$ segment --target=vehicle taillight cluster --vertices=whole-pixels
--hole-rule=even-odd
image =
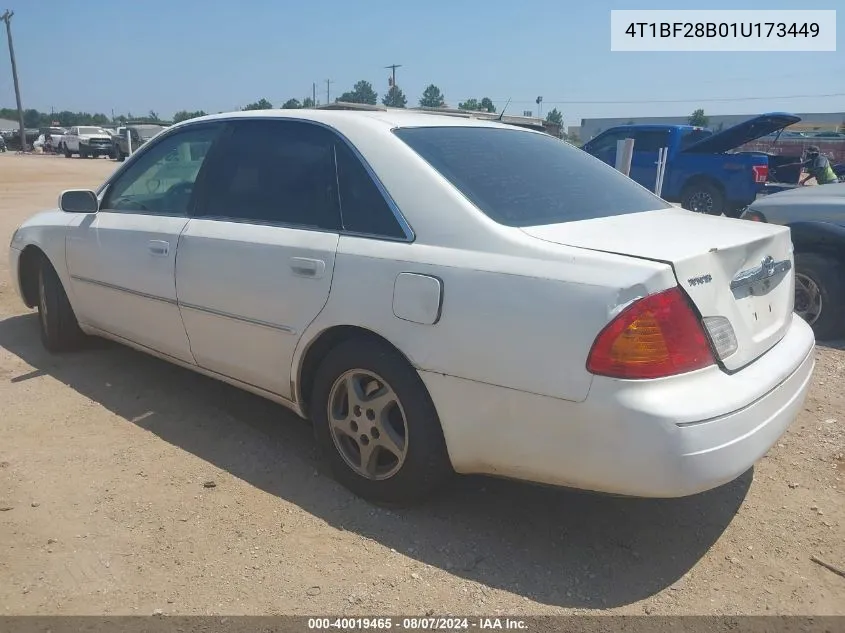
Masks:
[[[768,172],[769,170],[768,165],[753,165],[752,168],[755,183],[766,183],[768,178]]]
[[[681,288],[676,287],[638,300],[626,308],[599,333],[588,356],[587,368],[592,374],[624,379],[654,379],[689,372],[715,364],[712,348],[704,327]]]

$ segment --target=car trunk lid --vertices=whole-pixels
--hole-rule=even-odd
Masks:
[[[723,153],[765,136],[799,122],[802,118],[786,113],[770,113],[751,118],[739,124],[705,138],[682,150],[687,153]]]
[[[794,300],[794,279],[792,243],[789,228],[699,214],[680,209],[665,209],[655,211],[566,223],[522,228],[524,232],[535,238],[564,245],[663,262],[672,266],[679,284],[689,296],[702,317],[725,317],[730,322],[737,340],[737,350],[721,360],[727,370],[738,370],[763,354],[782,338],[790,324]]]

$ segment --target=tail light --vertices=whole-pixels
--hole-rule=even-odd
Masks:
[[[593,374],[624,379],[653,379],[684,373],[710,366],[715,363],[711,346],[702,324],[680,288],[676,287],[671,289],[639,299],[625,309],[599,333],[588,356],[587,370]]]
[[[766,183],[768,178],[768,173],[769,169],[768,165],[753,165],[752,170],[753,174],[755,183]]]
[[[749,210],[742,214],[741,218],[751,221],[758,222],[766,222],[765,217],[760,213],[756,211]]]

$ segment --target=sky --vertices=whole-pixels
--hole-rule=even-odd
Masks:
[[[439,86],[450,106],[471,97],[489,96],[500,109],[511,98],[508,113],[538,112],[535,97],[543,95],[543,114],[555,106],[563,113],[565,125],[578,125],[582,117],[623,117],[685,115],[700,107],[708,114],[750,114],[768,111],[844,112],[845,96],[817,97],[845,91],[845,6],[838,0],[728,2],[712,0],[697,5],[659,0],[522,3],[514,0],[426,0],[422,2],[395,0],[245,0],[239,3],[203,0],[5,0],[13,12],[12,27],[24,108],[145,115],[152,110],[165,120],[178,110],[231,111],[264,97],[277,105],[292,97],[303,99],[316,83],[318,100],[324,103],[328,78],[332,100],[361,79],[369,80],[381,96],[388,89],[389,64],[398,64],[397,81],[413,106],[428,83]],[[824,53],[635,53],[610,51],[610,10],[699,8],[836,9],[839,51]],[[5,38],[0,38],[0,107],[15,107],[14,89]]]

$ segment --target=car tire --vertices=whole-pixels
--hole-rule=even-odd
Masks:
[[[809,252],[800,252],[795,255],[796,279],[795,311],[811,325],[817,339],[828,340],[845,337],[845,265],[840,261],[830,256]]]
[[[712,183],[705,180],[700,180],[684,187],[681,198],[682,207],[695,212],[713,215],[720,215],[724,212],[726,207],[724,194],[719,187]]]
[[[41,337],[45,349],[52,353],[71,351],[80,347],[86,337],[79,327],[78,323],[65,291],[56,271],[47,258],[43,257],[39,267],[38,280],[38,313]]]
[[[121,148],[118,147],[116,151],[116,159],[118,162],[122,162],[125,160],[125,156],[122,151]]]
[[[396,505],[413,503],[428,496],[441,486],[454,474],[436,409],[420,376],[404,357],[385,344],[378,341],[363,338],[346,341],[330,351],[317,369],[311,399],[311,416],[318,445],[327,458],[337,481],[355,494],[374,503]],[[371,459],[364,465],[361,448],[369,448]],[[350,392],[355,394],[350,402]]]
[[[65,158],[70,158],[72,157],[72,153],[66,145],[64,145],[63,148]]]

